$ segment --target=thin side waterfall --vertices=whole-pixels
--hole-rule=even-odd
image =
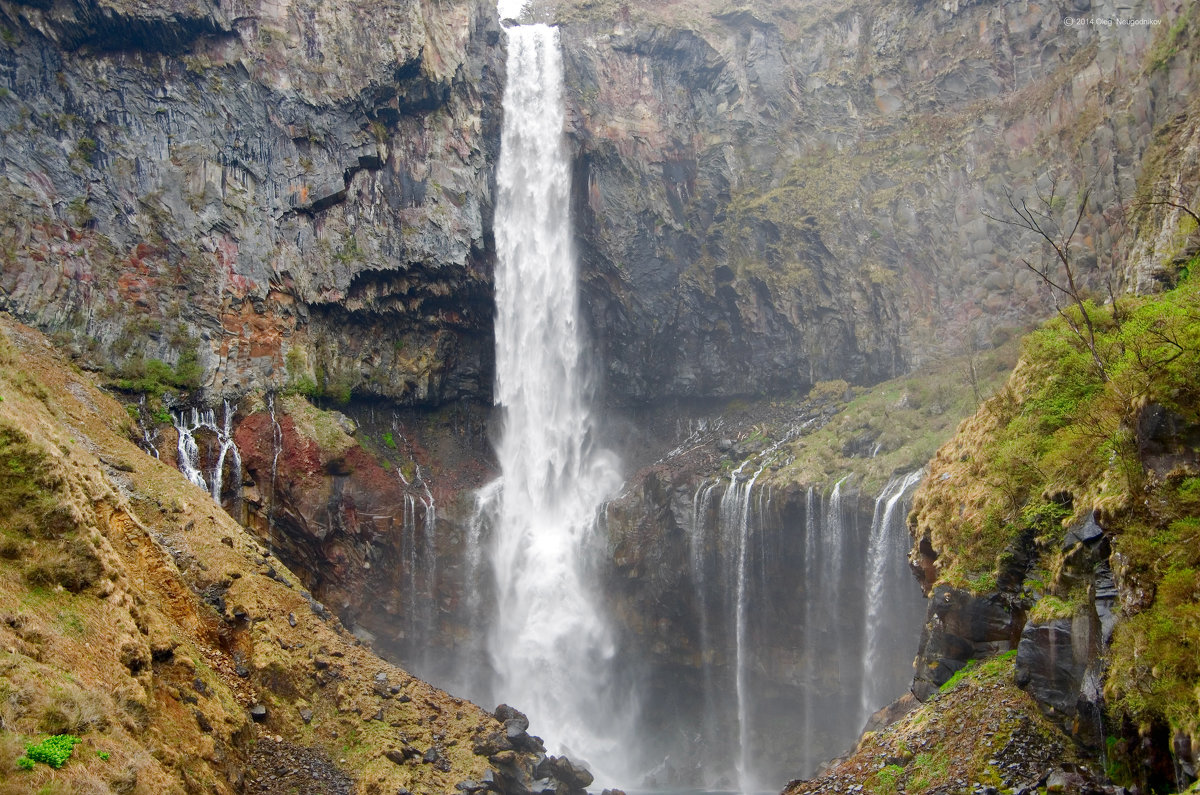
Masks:
[[[803,592],[805,601],[804,612],[805,625],[804,634],[806,638],[815,637],[815,629],[818,618],[817,607],[819,584],[818,550],[821,542],[821,495],[814,486],[809,486],[806,495]],[[817,728],[814,699],[806,696],[803,700],[803,719],[802,762],[804,770],[811,769],[817,760],[814,739]],[[809,667],[813,664],[813,656],[809,655]],[[809,643],[810,649],[816,643]]]
[[[719,480],[701,483],[694,494],[689,541],[691,546],[690,562],[698,620],[698,650],[699,664],[702,670],[703,708],[703,719],[700,727],[701,737],[715,737],[718,728],[716,718],[718,701],[712,669],[712,649],[709,624],[709,595],[710,585],[705,574],[707,549],[705,543],[705,535],[709,517],[712,510],[712,493],[721,485]]]
[[[915,631],[925,612],[919,587],[907,568],[905,508],[921,472],[893,477],[877,496],[872,522],[861,512],[868,504],[842,477],[826,493],[814,486],[795,496],[779,496],[761,479],[770,459],[769,450],[762,458],[743,461],[728,477],[699,483],[691,497],[687,522],[688,566],[697,618],[700,669],[680,696],[695,706],[688,729],[699,737],[684,748],[663,743],[661,753],[688,774],[688,786],[748,792],[780,786],[787,776],[813,774],[819,764],[852,744],[868,714],[901,694],[910,678]],[[781,647],[775,633],[798,630],[799,640]]]
[[[190,421],[185,420],[185,412],[171,413],[177,433],[177,465],[181,472],[193,483],[203,489],[207,490],[208,486],[203,474],[200,469],[199,456],[199,450],[193,433],[201,427],[200,412],[194,408],[190,412]]]
[[[886,666],[882,654],[885,644],[882,630],[891,617],[888,607],[889,597],[905,583],[896,580],[912,576],[904,571],[908,541],[908,534],[904,523],[906,511],[896,510],[909,496],[924,475],[923,469],[908,474],[893,476],[876,498],[867,557],[867,595],[864,626],[864,653],[862,657],[862,722],[895,695],[886,687],[881,674]]]
[[[223,425],[217,426],[214,410],[193,408],[187,411],[172,412],[172,420],[177,433],[177,465],[181,472],[193,483],[209,492],[214,500],[221,503],[226,461],[232,453],[232,472],[235,482],[240,485],[242,470],[241,456],[232,434],[232,421],[235,410],[228,401],[224,401]],[[198,444],[195,437],[201,430],[207,431],[215,436],[219,451],[215,463],[206,478]]]
[[[849,659],[845,626],[845,604],[842,599],[844,555],[848,540],[849,529],[846,525],[842,502],[842,485],[850,476],[846,476],[836,482],[828,498],[824,520],[820,553],[823,559],[820,577],[820,593],[818,597],[823,603],[822,618],[832,636],[830,650],[835,660],[843,661]],[[846,672],[839,668],[838,689],[845,689],[848,683],[842,674]]]
[[[724,527],[735,530],[734,543],[737,549],[734,622],[735,652],[735,685],[738,731],[738,752],[737,771],[739,791],[744,793],[752,791],[750,723],[751,719],[746,667],[748,655],[747,641],[748,603],[748,554],[751,541],[752,497],[754,484],[765,468],[765,460],[751,476],[745,478],[743,471],[749,462],[747,458],[730,476],[730,481],[721,502],[721,517]]]
[[[496,399],[503,412],[503,432],[496,449],[502,477],[492,528],[490,558],[495,579],[495,617],[488,636],[489,659],[496,672],[495,695],[527,712],[538,732],[591,763],[598,779],[617,773],[624,754],[616,715],[623,713],[610,682],[615,642],[588,570],[599,507],[621,484],[615,457],[598,448],[589,405],[589,380],[581,359],[576,272],[569,223],[570,162],[564,139],[563,76],[556,29],[544,25],[508,27],[508,57],[496,216]]]
[[[224,410],[222,431],[218,435],[220,450],[212,478],[212,498],[219,503],[221,499],[225,462],[228,454],[232,453],[232,470],[234,481],[240,485],[242,474],[242,463],[239,451],[233,437],[232,428],[232,419],[234,412],[231,408],[230,403],[226,400],[223,405]]]

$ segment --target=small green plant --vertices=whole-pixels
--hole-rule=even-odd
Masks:
[[[18,767],[25,770],[32,770],[35,763],[41,762],[55,769],[61,768],[71,756],[75,745],[82,741],[78,736],[67,734],[62,734],[49,737],[37,744],[26,745],[25,755],[17,760]]]
[[[393,435],[391,431],[383,433],[383,441],[386,446],[391,449],[396,449],[397,446]]]
[[[110,757],[110,753],[106,751],[97,751],[96,753],[99,758],[103,761],[108,761]]]
[[[940,687],[940,692],[945,693],[952,690],[965,678],[973,671],[977,664],[977,660],[971,658],[962,668],[957,671],[944,683]]]
[[[93,165],[98,146],[94,139],[87,137],[83,137],[78,140],[74,151],[74,156],[77,160]]]
[[[892,764],[884,767],[876,772],[870,784],[870,791],[875,795],[892,795],[897,792],[897,786],[904,773],[904,768],[896,764]]]

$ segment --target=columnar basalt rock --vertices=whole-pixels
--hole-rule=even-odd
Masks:
[[[468,0],[430,7],[402,0],[373,8],[370,26],[345,9],[319,4],[66,4],[51,11],[38,4],[5,3],[1,8],[7,81],[0,117],[6,164],[1,184],[6,258],[0,306],[58,335],[97,363],[124,369],[143,359],[176,360],[189,349],[198,357],[209,394],[239,396],[252,389],[297,385],[337,395],[354,391],[412,404],[491,394],[491,188],[503,70],[498,23],[490,4]]]

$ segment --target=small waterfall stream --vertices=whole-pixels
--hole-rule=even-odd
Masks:
[[[886,691],[883,685],[886,678],[882,670],[885,639],[884,634],[889,616],[887,601],[899,578],[908,576],[906,556],[909,543],[904,521],[907,511],[897,510],[924,476],[924,470],[917,470],[907,474],[892,476],[876,499],[867,556],[867,597],[865,613],[862,665],[862,708],[860,722],[866,721],[873,712],[896,695]]]
[[[177,467],[193,483],[209,492],[215,501],[221,503],[225,481],[226,463],[229,459],[233,482],[240,486],[242,477],[242,463],[241,456],[233,437],[232,422],[235,410],[228,401],[224,401],[223,423],[218,427],[214,410],[193,408],[185,411],[172,412],[171,417],[177,433]],[[195,435],[203,430],[209,432],[215,437],[217,448],[215,463],[207,474],[203,473],[200,451]]]
[[[794,520],[781,519],[768,488],[757,484],[765,468],[761,460],[745,461],[726,478],[701,482],[693,492],[687,529],[689,570],[695,597],[701,665],[696,725],[704,735],[692,783],[709,788],[736,787],[741,793],[778,786],[770,760],[784,739],[772,736],[781,725],[791,726],[791,747],[781,749],[791,760],[791,775],[812,773],[818,764],[851,745],[869,715],[903,693],[912,674],[909,667],[924,603],[907,566],[907,531],[904,522],[909,499],[923,472],[893,476],[877,495],[871,525],[858,521],[861,502],[845,477],[836,482],[825,496],[812,486],[794,502]],[[799,657],[783,674],[771,674],[772,620],[778,620],[780,593],[793,593],[798,603],[782,612],[794,616],[802,638]],[[776,675],[795,682],[782,698],[771,694],[780,687],[769,682]],[[712,637],[710,627],[728,626],[727,635]]]

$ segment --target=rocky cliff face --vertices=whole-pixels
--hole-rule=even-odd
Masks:
[[[3,138],[4,268],[0,306],[52,332],[98,362],[135,375],[146,360],[198,359],[209,394],[228,395],[295,384],[337,396],[355,390],[416,404],[490,394],[491,177],[503,67],[495,14],[486,3],[413,2],[373,6],[371,25],[346,9],[313,3],[239,4],[6,3],[1,7],[3,80],[0,129]]]
[[[1190,66],[1174,60],[1178,3],[920,4],[870,2],[832,8],[798,4],[753,4],[737,11],[702,4],[641,9],[611,2],[560,6],[573,106],[573,135],[578,150],[575,200],[588,282],[587,304],[612,400],[645,402],[666,395],[726,395],[804,390],[817,380],[840,377],[859,383],[879,381],[938,354],[989,346],[992,331],[1047,311],[1044,285],[1017,260],[1042,256],[1034,240],[985,217],[1011,217],[1005,191],[1030,198],[1057,174],[1061,197],[1091,188],[1080,229],[1078,270],[1097,287],[1126,265],[1121,235],[1152,133],[1189,103]],[[1092,25],[1097,18],[1134,24]]]
[[[491,390],[491,171],[498,141],[503,39],[490,6],[466,0],[395,2],[373,7],[373,25],[331,4],[0,3],[1,307],[55,334],[56,342],[135,385],[161,359],[179,382],[206,387],[201,400],[239,398],[235,437],[246,464],[226,502],[356,630],[413,663],[431,634],[447,641],[436,668],[464,635],[472,491],[492,474],[482,410]],[[1179,2],[1026,4],[860,2],[846,7],[661,5],[649,10],[600,3],[563,9],[585,311],[609,402],[631,404],[802,391],[825,378],[870,384],[939,355],[990,346],[994,330],[1049,311],[1039,279],[1011,263],[1036,253],[1035,242],[985,218],[1005,215],[1005,189],[1026,197],[1056,174],[1063,196],[1089,186],[1077,262],[1093,287],[1111,271],[1142,287],[1162,279],[1164,254],[1179,248],[1176,225],[1134,251],[1123,237],[1141,174],[1172,194],[1197,169],[1196,138],[1187,114],[1197,80]],[[684,641],[701,619],[682,607],[695,585],[679,544],[701,484],[728,477],[716,439],[701,469],[641,473],[612,512],[609,580],[627,639],[696,686],[703,656]],[[778,475],[776,514],[762,525],[765,551],[807,520],[807,489],[785,481]],[[795,694],[799,636],[785,636],[758,673],[769,694]],[[712,664],[728,679],[733,632],[713,627]],[[888,441],[879,435],[845,440],[846,455],[870,456]],[[784,603],[757,628],[806,626]],[[727,538],[700,545],[710,561],[728,563],[736,546]],[[1155,25],[1071,25],[1067,19],[1151,19]],[[688,708],[664,676],[664,702]],[[777,557],[779,579],[804,556]],[[346,414],[315,412],[299,395]],[[169,455],[175,441],[167,430],[158,447]]]

